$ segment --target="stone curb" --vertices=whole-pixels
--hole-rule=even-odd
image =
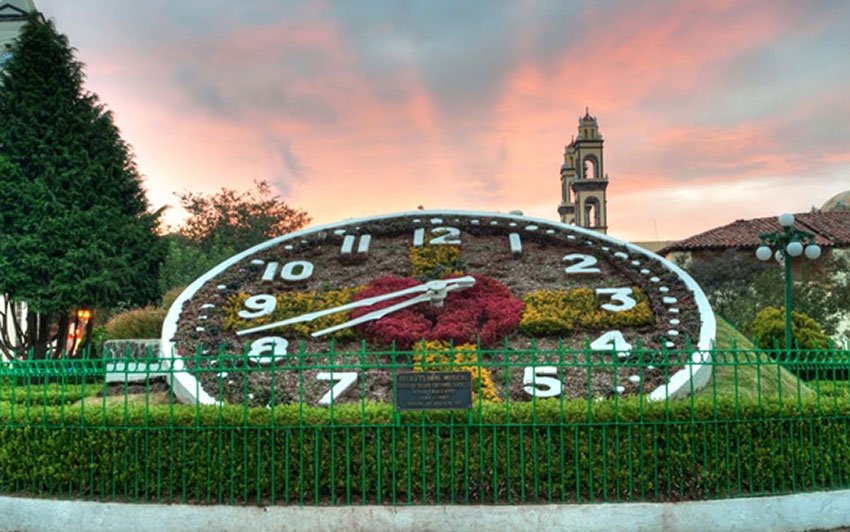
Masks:
[[[850,525],[850,490],[770,497],[674,503],[637,503],[503,506],[363,506],[318,508],[285,506],[259,507],[107,503],[0,497],[0,530],[9,531],[162,531],[166,530],[245,531],[257,532],[286,530],[333,531],[412,530],[416,531],[471,530],[607,531],[611,530],[656,532],[703,531],[793,532],[814,529],[827,529]]]

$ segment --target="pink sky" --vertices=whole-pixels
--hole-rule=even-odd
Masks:
[[[133,147],[153,205],[175,204],[174,191],[214,192],[223,187],[247,190],[255,179],[267,179],[290,204],[307,210],[317,224],[355,216],[410,210],[418,207],[509,211],[517,208],[532,216],[555,219],[563,150],[587,105],[598,118],[605,141],[605,169],[608,174],[609,234],[632,240],[678,239],[736,219],[807,210],[850,186],[850,2],[748,2],[730,1],[682,2],[356,2],[206,1],[107,3],[91,0],[35,0],[38,6],[68,37],[86,67],[88,85],[113,112],[125,138]],[[167,220],[177,223],[183,214],[172,207]]]

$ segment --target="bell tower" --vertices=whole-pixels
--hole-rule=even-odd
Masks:
[[[564,161],[560,171],[562,201],[558,209],[562,222],[607,233],[607,203],[606,192],[608,184],[608,176],[604,173],[603,160],[603,140],[598,128],[596,117],[590,115],[587,108],[585,115],[579,118],[578,134],[565,148]]]

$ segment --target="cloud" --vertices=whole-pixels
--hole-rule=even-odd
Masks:
[[[848,188],[850,115],[846,95],[850,89],[850,3],[839,1],[814,3],[748,1],[546,2],[436,1],[399,4],[388,0],[297,2],[271,0],[102,3],[94,0],[39,0],[39,6],[65,30],[87,64],[88,84],[114,112],[125,138],[133,145],[155,203],[169,199],[172,190],[214,191],[222,187],[248,189],[253,179],[268,179],[292,203],[309,211],[317,222],[424,206],[523,211],[553,218],[560,195],[558,171],[564,150],[586,105],[598,117],[605,140],[605,169],[609,174],[609,220],[613,233],[654,234],[653,217],[661,232],[694,233],[722,219],[753,212],[755,195],[802,210],[829,197],[825,187]]]

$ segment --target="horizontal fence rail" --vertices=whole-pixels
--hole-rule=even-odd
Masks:
[[[693,353],[638,351],[626,357],[600,352],[532,349],[501,357],[498,350],[458,357],[456,352],[375,352],[363,350],[351,353],[297,354],[259,366],[241,354],[214,353],[202,361],[198,353],[186,361],[196,374],[211,373],[231,389],[217,405],[180,404],[170,391],[171,359],[152,355],[110,359],[15,360],[0,364],[0,492],[7,494],[116,501],[310,505],[582,503],[632,501],[669,501],[783,494],[850,487],[850,352],[843,350],[712,350],[710,384],[679,399],[649,400],[645,382],[662,381],[690,363]],[[469,373],[472,381],[472,407],[453,410],[398,410],[393,400],[399,374],[432,371]],[[343,388],[339,374],[384,375],[378,384],[361,375]],[[257,383],[285,383],[263,390]],[[125,378],[107,382],[120,369]]]

